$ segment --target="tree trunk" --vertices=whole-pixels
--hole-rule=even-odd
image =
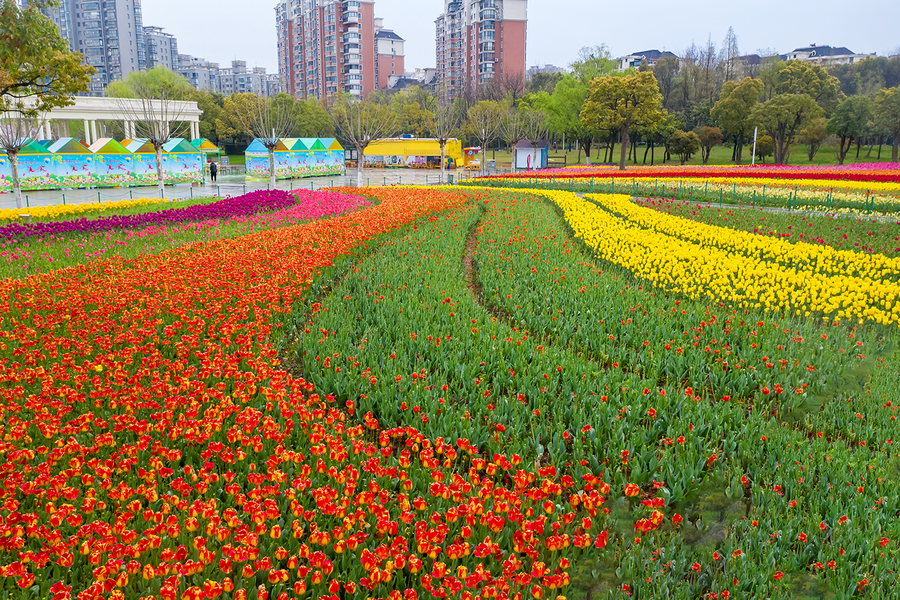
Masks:
[[[158,193],[160,199],[164,199],[164,188],[165,182],[164,177],[162,155],[162,144],[154,144],[155,149],[155,153],[157,176]]]
[[[642,164],[646,165],[647,156],[651,147],[652,147],[652,141],[649,141],[645,149],[645,152],[642,160]]]
[[[486,158],[485,151],[486,147],[486,143],[482,142],[482,151],[481,166],[480,164],[482,176],[483,175],[484,175],[485,164]],[[513,156],[515,160],[514,148],[513,149]]]
[[[732,159],[732,163],[736,162],[737,150],[737,145],[738,143],[736,138],[733,146]]]
[[[850,148],[852,144],[852,140],[853,139],[849,140],[841,135],[839,142],[839,150],[838,159],[839,165],[843,165],[845,160],[846,155]],[[846,140],[847,144],[847,148],[845,151],[844,146]]]
[[[884,141],[884,137],[880,135],[879,139],[878,154],[877,156],[878,160],[881,160],[881,156],[882,148]]]
[[[590,166],[590,152],[592,144],[592,140],[587,141],[584,145],[586,152],[586,164]],[[578,163],[580,164],[580,151],[579,154],[579,159]]]
[[[17,209],[23,209],[24,205],[21,184],[19,179],[18,166],[18,152],[9,152],[8,155],[10,161],[11,175],[15,200]]]
[[[739,136],[736,141],[736,156],[735,163],[739,165],[742,164],[742,159],[743,141],[742,136]]]
[[[440,182],[442,186],[445,182],[445,152],[446,140],[441,140],[440,144],[441,154]]]
[[[276,171],[275,167],[274,146],[268,149],[269,165],[269,186],[271,190],[276,190]]]
[[[856,153],[856,157],[855,157],[858,161],[859,157],[861,144],[861,138],[857,138],[856,142],[857,148]]]
[[[651,166],[654,166],[654,160],[655,148],[653,144],[651,144]]]
[[[357,163],[357,187],[363,187],[364,175],[364,154],[365,146],[356,146],[358,158]]]
[[[892,162],[897,164],[898,160],[898,150],[900,150],[900,132],[895,132],[893,137],[892,154]]]
[[[623,172],[626,168],[626,151],[629,144],[629,128],[626,124],[622,129],[622,137],[620,153],[619,168]]]

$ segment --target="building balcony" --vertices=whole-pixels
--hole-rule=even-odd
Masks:
[[[361,16],[361,14],[357,12],[347,12],[343,14],[341,22],[344,24],[359,24]]]

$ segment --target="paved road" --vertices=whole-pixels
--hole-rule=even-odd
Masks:
[[[145,187],[102,189],[74,189],[28,192],[24,194],[27,206],[48,206],[62,204],[105,202],[145,197],[158,198],[157,187]],[[243,175],[219,176],[216,185],[207,181],[202,185],[175,185],[165,187],[164,199],[181,199],[193,197],[234,196],[260,189],[268,189],[268,182],[246,181]],[[362,185],[376,186],[406,184],[423,185],[438,184],[440,175],[439,171],[418,169],[365,169]],[[341,176],[310,178],[278,181],[276,187],[283,190],[302,189],[317,189],[333,186],[357,186],[357,175],[354,169]],[[15,208],[15,201],[11,193],[0,193],[0,208]],[[472,178],[478,174],[461,171],[448,173],[454,180]]]

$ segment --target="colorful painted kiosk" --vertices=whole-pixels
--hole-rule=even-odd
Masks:
[[[364,153],[366,166],[382,166],[386,168],[440,168],[440,143],[435,139],[395,138],[375,141],[367,146]],[[444,154],[448,164],[448,168],[455,168],[463,164],[463,155],[461,143],[455,139],[451,139],[446,142]]]
[[[166,173],[166,182],[171,184],[202,182],[204,178],[204,155],[182,138],[174,138],[163,145],[164,168]]]
[[[246,175],[248,179],[264,180],[269,179],[269,155],[268,150],[260,139],[255,139],[245,151],[245,161]],[[274,149],[275,173],[276,179],[286,179],[292,177],[289,165],[285,168],[285,161],[290,159],[290,152],[282,140],[278,140]]]
[[[219,148],[207,139],[205,138],[198,138],[190,142],[191,146],[202,153],[209,154],[213,153],[217,154],[220,152]]]
[[[44,146],[30,139],[17,155],[18,174],[22,190],[39,190],[54,189],[56,185],[56,180],[54,176],[52,161],[52,153]],[[10,192],[13,188],[9,158],[6,153],[0,150],[0,190]]]
[[[337,175],[344,174],[344,150],[334,138],[285,138],[279,140],[274,151],[276,178],[280,179]],[[261,140],[255,139],[245,151],[246,174],[248,179],[265,180],[269,178],[269,154]]]
[[[72,138],[62,138],[55,141],[29,141],[18,154],[19,176],[22,189],[26,191],[75,188],[116,187],[156,184],[157,179],[154,147],[146,139],[126,140],[120,143],[110,138],[100,139],[88,148],[82,141]],[[204,155],[208,151],[218,151],[211,143],[202,150],[180,138],[169,141],[163,148],[163,165],[166,184],[203,182]],[[0,191],[12,190],[10,163],[5,153],[0,152]]]
[[[111,138],[101,138],[89,147],[94,156],[94,185],[98,187],[123,187],[133,184],[133,156],[124,145]]]

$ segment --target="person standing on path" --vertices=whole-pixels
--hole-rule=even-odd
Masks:
[[[209,169],[210,171],[211,182],[216,182],[218,168],[216,163],[214,161],[210,161]]]

